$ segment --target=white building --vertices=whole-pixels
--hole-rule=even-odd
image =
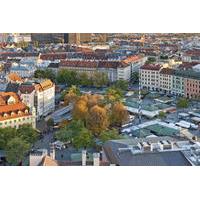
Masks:
[[[39,119],[43,116],[46,116],[55,110],[55,85],[52,81],[48,80],[41,80],[39,81],[34,81],[27,83],[21,84],[19,88],[19,94],[22,99],[23,102],[30,107],[35,107],[36,109],[37,119]]]
[[[151,90],[159,90],[160,86],[159,75],[159,73],[162,67],[163,66],[159,65],[147,64],[149,65],[145,65],[140,68],[140,75],[141,87],[144,88]]]

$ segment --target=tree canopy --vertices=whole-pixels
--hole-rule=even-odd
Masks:
[[[102,131],[107,129],[109,125],[109,119],[107,111],[104,107],[101,107],[97,105],[95,105],[89,110],[88,115],[86,121],[86,125],[88,129],[92,131],[95,135],[100,133]]]
[[[102,143],[104,143],[109,140],[120,139],[121,138],[119,134],[117,129],[110,129],[112,130],[107,130],[100,133],[99,138]]]
[[[177,102],[177,107],[180,108],[187,108],[189,105],[189,101],[185,98],[180,98]]]
[[[55,81],[55,79],[56,77],[54,72],[50,69],[47,69],[43,70],[39,69],[34,72],[34,77],[37,78],[45,78],[49,79],[53,81]]]
[[[12,139],[8,142],[6,149],[6,158],[7,162],[13,165],[19,165],[19,163],[23,160],[25,155],[28,151],[30,147],[30,144],[22,139],[18,137],[16,137]]]
[[[112,106],[111,111],[111,120],[112,124],[120,126],[125,123],[128,122],[129,118],[129,116],[128,112],[124,106],[121,102],[117,102]]]

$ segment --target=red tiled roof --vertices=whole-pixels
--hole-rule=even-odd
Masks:
[[[172,75],[173,74],[175,70],[171,68],[162,68],[160,72],[162,74]]]
[[[146,70],[150,70],[159,71],[160,70],[162,66],[158,64],[146,64],[144,65],[140,68]]]
[[[28,107],[23,103],[20,101],[19,97],[16,93],[10,92],[0,92],[0,121],[2,121],[8,119],[19,117],[26,116],[30,115]],[[9,105],[7,101],[11,96],[15,98],[16,101],[14,103],[10,104]],[[25,112],[26,109],[29,112]],[[6,113],[6,117],[5,115]]]
[[[19,87],[19,91],[23,94],[28,94],[32,93],[35,89],[36,88],[32,85],[20,85]]]

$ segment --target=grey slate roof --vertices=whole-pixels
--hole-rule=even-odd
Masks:
[[[110,163],[122,166],[191,166],[191,163],[189,162],[181,151],[159,151],[138,153],[133,155],[131,151],[129,150],[119,152],[119,148],[124,148],[128,146],[126,145],[134,145],[139,141],[147,141],[151,140],[153,142],[160,141],[158,140],[162,137],[158,137],[156,138],[140,139],[132,140],[132,142],[129,140],[118,140],[114,141],[116,140],[109,141],[104,144],[103,149]],[[169,140],[170,138],[171,137],[164,137],[164,138]],[[177,140],[175,139],[174,139],[175,142]],[[172,139],[173,142],[173,137]]]
[[[6,92],[13,92],[17,93],[19,88],[19,84],[15,83],[8,83],[7,87],[6,88]]]

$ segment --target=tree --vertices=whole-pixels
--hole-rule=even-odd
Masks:
[[[78,96],[80,96],[80,89],[74,85],[73,85],[68,89],[67,93],[64,98],[65,105],[69,104],[70,103],[74,103],[78,100]]]
[[[73,119],[78,120],[80,119],[81,120],[85,121],[87,112],[88,112],[87,102],[83,100],[79,100],[74,104],[73,113]]]
[[[86,125],[88,129],[92,131],[95,135],[97,135],[102,131],[107,129],[109,125],[109,118],[106,109],[97,105],[94,105],[89,111],[88,115],[86,119]]]
[[[66,126],[65,126],[62,128],[57,132],[56,133],[56,139],[57,139],[63,142],[72,142],[74,137],[82,130],[83,127],[84,129],[84,123],[80,120],[74,120],[71,122]]]
[[[162,111],[160,111],[158,116],[161,120],[162,119],[166,117],[166,113]]]
[[[100,87],[104,86],[108,84],[108,78],[107,74],[106,74],[102,72],[95,72],[93,75],[92,79],[93,81],[93,85],[96,87]]]
[[[92,133],[87,129],[86,128],[82,128],[78,135],[74,137],[73,142],[73,146],[77,149],[83,148],[85,149],[89,147],[92,147],[94,144],[94,137]]]
[[[112,124],[114,124],[120,126],[125,123],[128,122],[129,118],[129,115],[127,110],[124,105],[120,102],[117,102],[112,106],[111,111],[111,120]]]
[[[120,89],[111,87],[107,89],[106,92],[105,97],[106,103],[111,103],[111,104],[115,102],[120,101],[122,98],[122,91]]]
[[[50,69],[48,69],[42,70],[39,69],[34,72],[34,77],[37,78],[41,78],[52,79],[50,80],[55,81],[55,73]]]
[[[102,99],[102,96],[100,95],[94,94],[96,95],[88,95],[88,99],[87,104],[88,102],[88,108],[90,108],[96,105],[100,105],[99,104]]]
[[[86,72],[81,72],[83,73],[79,73],[79,78],[78,76],[80,85],[85,86],[91,86],[92,84],[92,80],[91,79]]]
[[[74,85],[78,85],[79,81],[78,83],[78,77],[77,72],[72,70],[63,69],[59,71],[56,77],[57,82],[59,83],[63,83],[69,85],[69,86]]]
[[[25,141],[21,138],[17,137],[16,137],[12,139],[8,142],[6,149],[6,156],[7,162],[13,165],[18,165],[24,158],[24,157],[30,148],[30,145]]]
[[[126,91],[128,88],[128,81],[124,80],[117,80],[114,85],[116,87],[114,88],[119,88],[121,90]]]
[[[148,57],[147,62],[146,60],[146,64],[150,64],[156,62],[156,58],[154,57]]]
[[[39,135],[37,131],[29,125],[22,125],[24,126],[20,126],[17,130],[17,135],[23,139],[25,141],[30,144],[32,144],[36,142],[39,137]]]
[[[13,138],[17,136],[17,132],[16,129],[8,127],[6,128],[0,128],[0,149],[1,149],[5,150],[7,146],[7,143]]]
[[[58,140],[64,142],[72,142],[74,136],[74,132],[71,130],[66,126],[62,128],[57,132],[56,131],[55,138]]]
[[[102,143],[104,143],[109,140],[121,139],[119,138],[121,138],[119,134],[117,129],[110,129],[112,130],[107,130],[100,133],[99,138]]]
[[[180,108],[187,108],[189,105],[189,101],[185,98],[180,98],[177,102],[177,107]]]

